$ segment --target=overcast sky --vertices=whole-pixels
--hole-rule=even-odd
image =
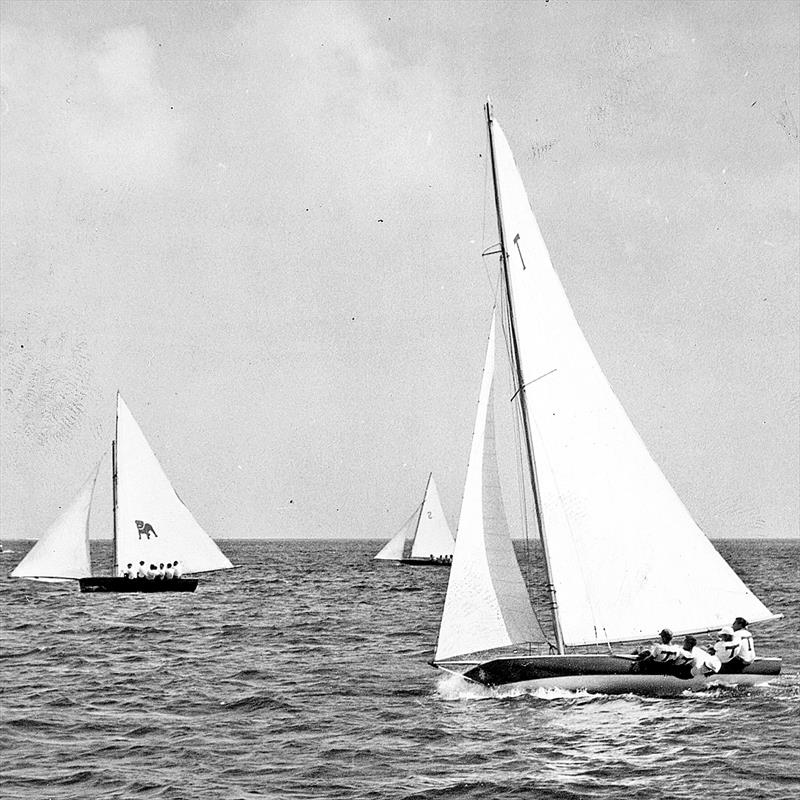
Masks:
[[[488,93],[511,144],[556,268],[598,360],[652,453],[708,536],[798,537],[800,394],[798,106],[799,5],[794,2],[542,2],[391,3],[9,2],[2,3],[2,480],[0,537],[37,538],[87,476],[113,437],[115,392],[119,388],[176,488],[206,530],[215,538],[310,536],[389,538],[418,502],[432,469],[453,528],[459,511],[492,301],[490,278],[497,264],[479,255],[496,240],[491,194],[486,183],[486,136],[481,105]],[[105,472],[92,533],[110,536],[110,479]]]

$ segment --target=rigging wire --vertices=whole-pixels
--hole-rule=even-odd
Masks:
[[[522,398],[515,384],[513,372],[509,370],[507,374],[507,381],[512,407],[511,411],[515,441],[517,445],[514,449],[517,478],[519,510],[523,531],[525,563],[524,572],[525,582],[529,592],[532,585],[531,574],[532,568],[530,550],[529,511],[527,499],[523,453],[523,436],[520,404],[513,402],[519,396],[522,403]],[[501,322],[508,364],[513,364],[513,355],[511,341],[510,320],[508,313],[507,305],[503,302]],[[502,282],[502,270],[499,278]]]

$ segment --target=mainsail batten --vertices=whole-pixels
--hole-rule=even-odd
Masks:
[[[117,397],[117,509],[116,562],[120,567],[145,561],[145,565],[167,563],[178,560],[184,573],[196,573],[231,568],[232,564],[210,537],[197,522],[178,496],[121,396]]]
[[[61,580],[78,579],[92,575],[89,545],[89,521],[93,495],[99,473],[100,463],[98,463],[73,500],[60,516],[53,522],[28,553],[11,573],[9,577],[49,580]]]
[[[551,578],[556,590],[564,643],[570,645],[633,640],[652,636],[659,625],[668,625],[676,630],[710,630],[740,615],[756,622],[774,617],[740,580],[699,529],[648,452],[607,381],[584,338],[551,262],[507,141],[498,124],[493,120],[496,192],[502,201],[510,291],[514,302],[520,366],[523,382],[522,400],[527,406],[549,553]]]
[[[502,508],[494,445],[494,427],[491,412],[491,400],[494,370],[495,325],[493,320],[490,334],[455,544],[455,548],[435,656],[437,662],[481,651],[532,641],[543,641],[544,637],[533,610],[515,555]]]

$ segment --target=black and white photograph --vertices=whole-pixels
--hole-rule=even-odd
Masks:
[[[796,800],[800,786],[800,1],[781,0],[0,0],[0,795],[11,800],[688,800],[704,796]]]

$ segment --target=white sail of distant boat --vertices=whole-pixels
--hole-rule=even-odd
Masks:
[[[139,564],[144,561],[144,568],[178,563],[182,575],[231,568],[232,564],[207,533],[203,530],[177,495],[124,401],[117,393],[116,434],[112,447],[113,512],[114,526],[114,570],[112,576],[92,578],[89,550],[89,517],[100,464],[73,502],[46,532],[10,576],[44,579],[79,579],[81,591],[142,591],[153,592],[194,591],[197,580],[176,580],[135,581],[120,577],[121,571],[131,564],[135,573]]]
[[[89,544],[89,519],[93,495],[99,472],[100,462],[84,483],[73,500],[51,525],[12,572],[9,577],[36,579],[46,581],[58,581],[83,578],[91,575],[91,568]]]
[[[406,563],[441,563],[449,560],[453,552],[454,540],[442,508],[435,481],[431,472],[428,479],[422,503],[411,515],[400,529],[374,558],[380,560],[400,560]],[[410,534],[412,538],[411,550],[408,558],[403,558],[406,541]]]
[[[518,588],[522,578],[517,561],[506,553],[493,561],[493,536],[499,535],[486,527],[488,497],[478,464],[492,455],[494,439],[484,431],[493,364],[487,356],[460,521],[435,660],[469,659],[470,654],[507,645],[541,642],[563,655],[567,647],[602,646],[648,639],[665,625],[678,634],[716,630],[740,615],[753,623],[776,618],[745,585],[700,530],[645,447],[604,376],[581,331],[551,262],[507,141],[486,104],[500,242],[504,325],[515,383],[511,399],[518,415],[520,452],[527,457],[527,480],[543,549],[555,642],[548,642]],[[565,673],[563,685],[590,685],[591,680]],[[603,668],[628,670],[622,658]],[[485,663],[473,673],[490,682]],[[547,680],[530,665],[526,667],[537,680]],[[598,662],[584,661],[580,669],[594,669]],[[497,591],[508,580],[509,591]],[[598,685],[611,685],[605,675]]]
[[[136,422],[120,395],[118,395],[117,439],[117,521],[115,561],[118,567],[144,560],[146,564],[170,563],[178,558],[185,573],[198,573],[229,568],[233,565],[207,533],[203,530],[177,495]]]
[[[422,503],[420,503],[393,537],[387,543],[374,557],[375,560],[399,560],[404,556],[406,540],[409,536],[413,536],[413,532],[415,531],[419,520],[419,516],[422,509]]]

